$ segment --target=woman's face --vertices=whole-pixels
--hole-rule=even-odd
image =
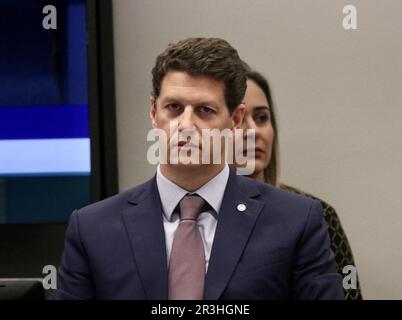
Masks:
[[[255,150],[248,150],[249,155],[255,151],[255,160],[251,157],[248,161],[255,161],[255,172],[251,176],[259,180],[264,181],[264,170],[268,165],[270,161],[272,152],[272,148],[274,137],[274,130],[271,122],[269,105],[266,96],[260,87],[253,80],[247,80],[247,88],[244,100],[246,109],[242,127],[244,129],[255,129]],[[247,137],[243,134],[244,142],[243,154],[246,155],[247,149],[246,141]]]

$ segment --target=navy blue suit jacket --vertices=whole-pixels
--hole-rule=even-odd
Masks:
[[[326,225],[323,218],[321,205],[318,201],[281,190],[242,176],[237,176],[231,169],[220,212],[205,282],[204,299],[343,299],[342,279],[335,271],[335,264]],[[168,285],[167,260],[161,203],[155,177],[145,183],[120,194],[73,212],[66,233],[64,252],[58,274],[58,288],[54,295],[54,299],[167,299]],[[236,209],[239,203],[246,204],[246,210],[242,212]]]

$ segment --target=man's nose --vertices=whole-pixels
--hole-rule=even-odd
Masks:
[[[184,110],[180,117],[178,127],[181,130],[190,129],[194,128],[194,111],[192,106],[186,106],[184,109]]]

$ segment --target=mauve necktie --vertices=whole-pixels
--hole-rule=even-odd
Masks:
[[[205,256],[203,242],[197,224],[197,219],[205,202],[199,195],[186,195],[180,202],[180,222],[175,234],[172,246],[169,267],[169,292],[168,296],[169,300],[175,300],[179,299],[188,300],[200,300],[203,298],[205,274]]]

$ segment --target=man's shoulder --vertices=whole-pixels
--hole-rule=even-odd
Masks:
[[[117,194],[109,197],[76,210],[79,213],[80,217],[85,217],[89,219],[95,216],[97,219],[102,217],[107,218],[108,216],[112,217],[116,217],[116,213],[122,211],[127,206],[148,196],[148,194],[152,191],[153,177],[147,181]]]
[[[303,236],[321,228],[323,219],[322,208],[320,202],[314,199],[278,188],[263,182],[259,182],[246,177],[242,177],[238,176],[236,179],[243,190],[248,193],[250,197],[250,201],[256,201],[260,203],[261,210],[258,217],[257,230],[268,230],[275,225],[276,234],[279,232],[281,239],[293,239],[296,241]]]
[[[310,221],[311,219],[316,220],[322,219],[322,208],[320,202],[314,199],[298,194],[278,188],[266,183],[257,181],[248,177],[238,176],[237,180],[242,189],[250,194],[254,194],[252,198],[265,204],[260,220],[270,223],[274,220],[278,222],[293,226],[297,228],[301,227]]]
[[[237,178],[241,187],[246,190],[253,189],[258,190],[259,195],[258,199],[261,201],[268,201],[272,204],[281,204],[286,203],[292,205],[311,205],[314,199],[305,195],[296,193],[290,191],[275,187],[267,183],[258,181],[254,179],[247,177],[238,175]]]

